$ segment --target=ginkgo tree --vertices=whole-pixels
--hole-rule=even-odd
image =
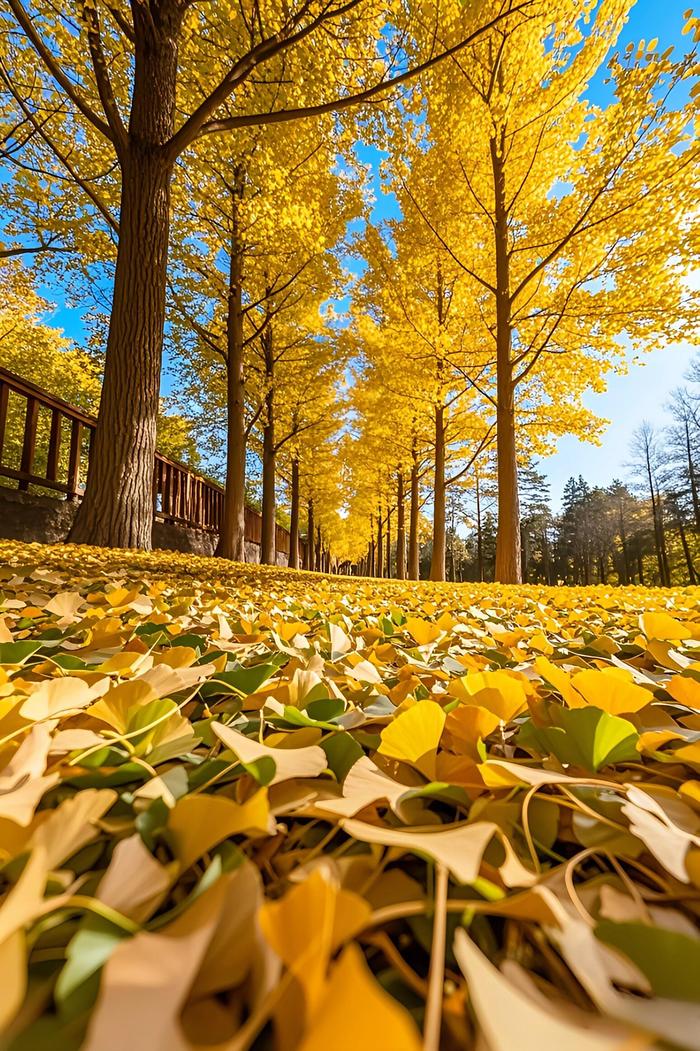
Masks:
[[[340,289],[343,277],[336,250],[350,221],[362,206],[352,170],[338,161],[329,127],[309,120],[302,125],[252,129],[233,155],[223,141],[213,141],[200,150],[199,179],[176,182],[174,238],[169,284],[174,313],[172,348],[183,393],[182,407],[194,396],[206,419],[225,420],[225,496],[218,551],[223,557],[245,559],[246,455],[254,429],[261,430],[263,479],[261,558],[266,562],[275,561],[275,456],[294,428],[276,437],[277,418],[298,387],[306,385],[307,359],[316,357],[319,370],[333,352],[334,336],[321,315],[322,303]],[[342,371],[341,356],[336,352],[336,370]]]
[[[366,229],[363,246],[368,266],[355,291],[355,335],[373,372],[365,381],[383,391],[386,399],[396,401],[405,423],[404,449],[415,462],[416,446],[432,445],[431,468],[433,485],[432,502],[433,523],[431,577],[437,581],[445,578],[446,494],[490,444],[494,430],[491,407],[483,398],[477,379],[488,365],[490,348],[474,340],[475,310],[467,283],[437,237],[423,221],[399,186],[396,191],[404,217],[386,224],[385,230]]]
[[[428,164],[437,193],[421,193],[408,186],[415,208],[471,284],[471,294],[482,320],[482,341],[491,348],[496,367],[482,379],[497,419],[498,531],[496,578],[517,583],[521,573],[518,486],[518,432],[529,415],[535,430],[557,434],[568,430],[586,436],[595,422],[579,400],[586,390],[603,388],[606,371],[624,367],[624,338],[645,350],[688,335],[698,315],[684,280],[697,259],[697,242],[683,234],[698,201],[698,148],[688,135],[695,104],[687,83],[698,65],[695,46],[679,58],[642,43],[610,58],[608,68],[609,104],[602,108],[589,101],[589,84],[601,71],[623,25],[632,0],[608,0],[589,13],[577,0],[535,1],[526,11],[511,12],[488,37],[464,50],[458,60],[426,76],[415,104],[423,116],[428,148],[405,139],[393,165],[401,184],[406,166]],[[698,23],[691,20],[689,27],[697,39]],[[499,5],[486,4],[487,18]]]
[[[104,219],[119,231],[102,400],[85,493],[72,532],[73,540],[149,548],[152,525],[152,473],[164,329],[172,173],[176,162],[189,163],[191,147],[204,136],[235,133],[242,128],[289,121],[387,98],[390,88],[409,81],[492,28],[481,17],[481,4],[465,8],[456,0],[450,0],[450,14],[458,13],[459,38],[443,48],[440,18],[433,17],[433,35],[425,47],[414,38],[415,5],[409,2],[387,6],[372,0],[307,0],[292,4],[278,0],[210,4],[192,0],[126,0],[82,2],[69,12],[58,9],[50,0],[6,0],[0,22],[3,104],[12,114],[2,122],[14,129],[27,122],[78,187],[100,211],[92,171],[76,168],[70,148],[75,141],[87,144],[86,154],[101,156],[96,173],[117,173],[119,215]],[[514,1],[502,0],[496,21]]]
[[[431,435],[427,414],[423,417],[409,399],[396,396],[396,385],[402,386],[406,371],[388,377],[382,370],[384,340],[393,340],[396,334],[389,329],[383,330],[366,317],[360,324],[359,317],[350,338],[357,350],[349,395],[348,425],[343,440],[343,457],[346,467],[344,504],[350,521],[354,552],[365,561],[366,573],[379,576],[392,576],[392,523],[395,523],[396,577],[417,579],[419,545],[417,532],[421,478],[429,461]],[[407,528],[407,502],[409,506]]]

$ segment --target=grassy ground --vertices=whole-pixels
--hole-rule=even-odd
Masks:
[[[0,1026],[6,1048],[156,1051],[271,1049],[401,1051],[471,1048],[480,1051],[605,1051],[649,1047],[700,1048],[700,591],[627,588],[554,589],[361,580],[229,564],[186,556],[0,543],[0,866]]]

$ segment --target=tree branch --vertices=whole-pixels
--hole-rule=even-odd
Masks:
[[[23,32],[43,63],[48,72],[80,111],[107,140],[114,142],[113,133],[108,123],[102,120],[83,97],[61,67],[59,63],[35,29],[31,19],[19,0],[7,0],[9,6]]]
[[[502,12],[458,43],[401,74],[388,78],[369,88],[349,96],[313,106],[263,113],[241,115],[210,122],[202,125],[201,130],[202,135],[243,127],[274,123],[278,123],[335,112],[370,101],[382,93],[406,83],[432,68],[445,59],[451,57],[470,45],[506,18],[530,6],[533,0],[525,0],[515,7]]]
[[[82,190],[103,216],[109,226],[118,237],[119,233],[119,224],[99,195],[93,189],[88,182],[80,177],[66,155],[61,151],[48,134],[44,130],[43,123],[40,123],[16,90],[4,65],[0,59],[0,78],[13,96],[25,115],[36,131],[65,169],[73,180]]]
[[[81,7],[86,27],[88,41],[98,93],[111,131],[117,152],[124,150],[128,142],[128,135],[122,120],[113,91],[101,40],[99,20],[96,6],[83,0]]]

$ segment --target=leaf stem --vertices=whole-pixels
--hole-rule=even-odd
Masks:
[[[429,974],[423,1038],[423,1051],[439,1051],[442,1014],[446,942],[446,930],[447,902],[449,875],[446,867],[438,862],[435,866],[435,887],[433,929],[431,948],[431,958]]]

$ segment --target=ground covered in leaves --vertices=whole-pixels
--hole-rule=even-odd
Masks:
[[[627,1051],[649,1047],[700,1048],[700,591],[416,584],[296,573],[166,553],[145,554],[3,543],[0,553],[0,1028],[10,1051],[87,1048],[91,1051],[317,1051],[477,1049],[481,1051]]]

